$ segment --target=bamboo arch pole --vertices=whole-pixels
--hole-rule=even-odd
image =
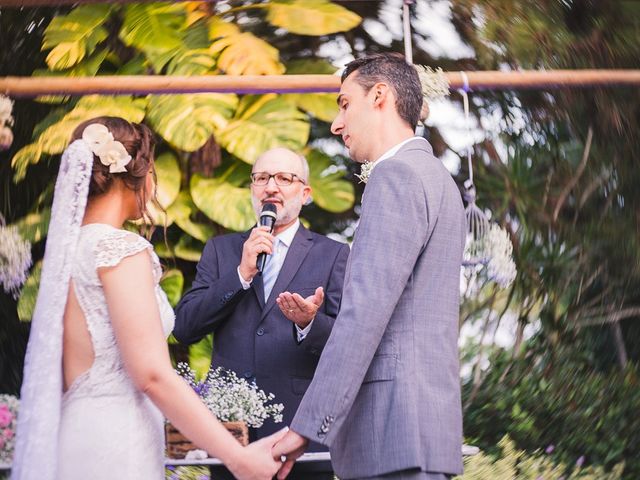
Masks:
[[[85,77],[0,77],[0,93],[16,97],[32,97],[44,95],[131,94],[169,94],[210,92],[233,93],[287,93],[338,92],[341,80],[336,75],[294,75],[240,76],[212,75],[208,76],[107,76]],[[522,71],[512,72],[490,71],[475,71],[465,72],[469,90],[555,89],[559,88],[617,86],[640,86],[640,70],[552,70],[548,71]],[[465,87],[464,75],[460,72],[445,72],[452,90]]]

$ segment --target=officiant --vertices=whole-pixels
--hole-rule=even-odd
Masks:
[[[349,247],[305,228],[299,220],[300,210],[310,200],[309,167],[305,157],[285,148],[275,148],[262,154],[253,165],[251,176],[251,192],[253,205],[257,218],[266,203],[276,206],[276,221],[272,232],[266,227],[257,226],[249,231],[212,237],[207,243],[197,267],[197,274],[192,286],[177,305],[174,335],[182,344],[191,344],[214,332],[212,367],[222,366],[257,384],[260,389],[275,394],[274,402],[284,403],[284,421],[279,425],[268,419],[261,428],[250,433],[255,438],[261,438],[290,423],[314,374],[319,358],[338,313]],[[333,479],[329,465],[316,465],[316,472],[309,472],[310,465],[300,467],[305,471],[292,471],[293,479]],[[257,259],[262,252],[268,255],[262,274],[257,270]],[[312,444],[309,451],[326,451],[320,444]],[[225,477],[217,473],[216,479]]]

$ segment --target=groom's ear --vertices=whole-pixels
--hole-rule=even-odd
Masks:
[[[373,103],[375,107],[381,107],[388,99],[390,90],[388,85],[383,82],[378,82],[372,87],[373,99]]]

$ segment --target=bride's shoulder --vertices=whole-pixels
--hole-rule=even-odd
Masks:
[[[141,236],[133,232],[116,228],[112,226],[104,224],[89,224],[82,227],[83,229],[82,236],[94,257],[96,267],[111,267],[117,265],[124,258],[138,253],[144,250],[152,251],[152,245],[145,239]]]

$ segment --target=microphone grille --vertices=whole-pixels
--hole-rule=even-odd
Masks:
[[[275,214],[276,213],[277,213],[277,206],[271,203],[267,203],[265,204],[264,204],[262,209],[262,213],[271,212]]]

